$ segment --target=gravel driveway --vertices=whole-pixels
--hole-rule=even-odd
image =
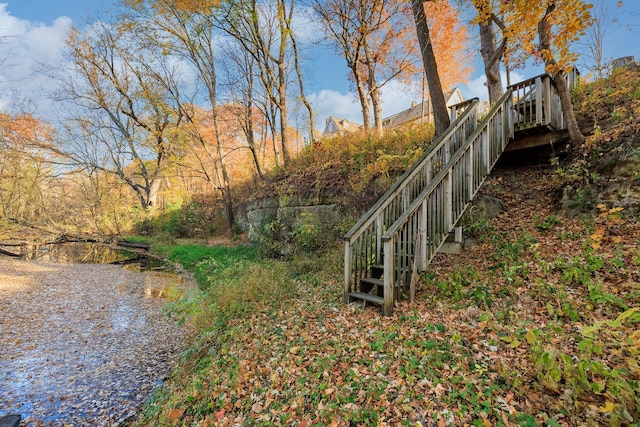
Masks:
[[[21,414],[23,418],[22,426],[117,426],[136,413],[154,388],[165,378],[183,345],[187,332],[162,310],[165,300],[157,296],[169,285],[189,286],[175,276],[148,272],[140,273],[119,266],[84,264],[55,264],[11,259],[0,256],[0,415]]]

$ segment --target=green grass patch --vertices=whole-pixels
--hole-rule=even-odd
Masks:
[[[210,279],[213,274],[234,265],[239,262],[256,261],[260,259],[258,251],[255,247],[243,245],[235,246],[206,246],[202,245],[184,244],[186,245],[166,246],[156,247],[156,251],[170,260],[178,263],[193,273],[198,285],[202,289],[208,289],[211,283]]]

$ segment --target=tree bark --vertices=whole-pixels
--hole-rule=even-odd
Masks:
[[[302,71],[299,62],[299,56],[297,44],[291,25],[291,17],[293,12],[292,10],[286,22],[288,33],[291,40],[294,59],[294,66],[298,79],[300,95],[300,99],[307,110],[309,119],[309,132],[310,136],[309,143],[312,144],[316,139],[316,138],[313,107],[309,103],[305,94]],[[293,1],[290,6],[293,8]]]
[[[253,84],[253,75],[249,66],[248,68],[246,77],[247,85],[247,97],[245,109],[245,113],[246,117],[244,118],[242,126],[244,130],[248,145],[251,152],[257,176],[260,180],[264,179],[256,148],[256,143],[254,133],[254,124],[253,115],[254,111],[253,100],[254,93]]]
[[[495,32],[492,21],[489,20],[487,23],[480,23],[479,27],[481,47],[481,53],[484,65],[485,74],[487,79],[486,85],[488,90],[490,104],[496,103],[502,96],[504,92],[500,72],[500,58],[504,48],[504,44],[497,48]]]
[[[361,78],[356,78],[356,87],[361,106],[362,115],[363,119],[363,128],[366,134],[370,129],[371,120],[370,105],[369,98],[367,95],[367,91],[364,82]],[[353,72],[357,74],[357,68],[356,66]]]
[[[371,105],[373,106],[374,124],[374,128],[377,135],[382,135],[383,131],[382,120],[382,108],[380,96],[380,90],[377,84],[375,62],[370,51],[368,43],[363,43],[364,58],[364,62],[367,68],[367,84],[368,94],[371,101]]]
[[[435,122],[435,134],[438,135],[444,132],[448,128],[451,123],[449,119],[449,113],[447,109],[447,103],[444,98],[444,94],[438,71],[438,67],[429,34],[429,27],[427,24],[427,17],[424,11],[424,0],[411,0],[411,6],[413,9],[413,19],[416,25],[416,31],[418,34],[418,41],[420,44],[420,50],[422,54],[422,61],[424,65],[424,70],[429,88],[429,96],[431,99],[431,105],[433,109],[433,118]]]
[[[373,87],[370,92],[374,115],[374,123],[375,131],[377,135],[383,135],[383,129],[382,104],[380,94],[380,89],[377,87]]]
[[[424,0],[411,0],[414,19],[416,27],[417,35],[421,50],[426,77],[433,109],[435,125],[435,134],[438,135],[444,132],[450,126],[450,120],[439,76],[435,57],[432,46],[424,8]]]
[[[582,145],[585,140],[585,136],[581,132],[575,114],[571,98],[570,89],[565,79],[564,74],[560,71],[554,71],[549,74],[560,98],[562,112],[568,130],[572,148],[576,148]],[[550,26],[548,20],[550,15],[556,8],[555,0],[548,5],[544,16],[538,24],[539,51],[540,51],[544,60],[546,68],[553,70],[557,64],[551,53]]]
[[[283,159],[283,163],[285,166],[290,162],[288,126],[287,91],[287,80],[286,75],[287,71],[285,54],[287,49],[287,31],[285,19],[286,11],[284,0],[278,0],[277,3],[278,11],[277,11],[279,35],[280,39],[278,58],[276,62],[278,71],[278,96],[280,115],[281,147]]]

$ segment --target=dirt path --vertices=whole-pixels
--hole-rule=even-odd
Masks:
[[[15,413],[23,415],[23,426],[117,426],[136,413],[150,393],[167,375],[172,364],[183,345],[186,333],[162,309],[166,301],[156,297],[160,290],[178,282],[179,278],[153,273],[138,273],[118,266],[81,264],[62,265],[18,260],[0,257],[0,415]]]

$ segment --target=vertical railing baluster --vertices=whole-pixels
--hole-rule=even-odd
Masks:
[[[353,273],[352,269],[351,258],[352,254],[350,241],[346,240],[345,243],[345,250],[344,261],[345,265],[344,274],[344,295],[345,303],[350,303],[348,294],[351,292],[351,278]]]

